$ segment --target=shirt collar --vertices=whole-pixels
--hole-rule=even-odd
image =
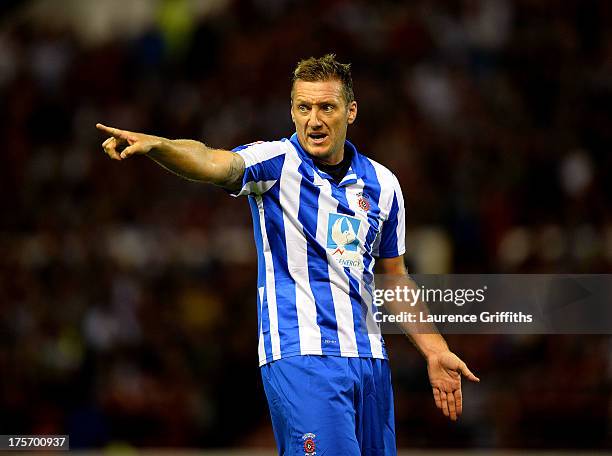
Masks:
[[[357,182],[361,176],[360,155],[355,146],[349,141],[345,139],[345,150],[348,149],[353,152],[352,157],[351,164],[344,177],[338,185],[341,186],[349,185]],[[328,174],[317,168],[312,158],[303,148],[299,142],[296,132],[291,136],[290,141],[297,151],[302,161],[307,164],[306,171],[312,179],[315,171],[322,177],[329,180],[333,180],[333,178]]]

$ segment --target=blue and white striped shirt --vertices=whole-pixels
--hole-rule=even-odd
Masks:
[[[376,309],[372,298],[374,258],[397,257],[405,253],[405,230],[403,197],[397,178],[385,167],[361,154],[347,141],[344,146],[354,151],[351,166],[339,185],[329,175],[319,170],[300,144],[295,133],[290,140],[254,143],[234,149],[244,158],[246,166],[242,188],[234,196],[247,195],[252,213],[258,258],[258,289],[259,365],[281,358],[305,354],[387,358],[380,329],[373,316]]]

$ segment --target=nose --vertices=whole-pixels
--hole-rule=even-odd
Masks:
[[[318,107],[313,107],[310,114],[309,121],[309,126],[312,127],[318,127],[322,126],[322,123],[318,116],[319,112],[319,111]]]

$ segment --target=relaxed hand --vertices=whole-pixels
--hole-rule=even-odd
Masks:
[[[444,415],[455,421],[462,412],[461,374],[469,380],[475,382],[481,381],[471,372],[463,361],[453,353],[448,351],[428,357],[428,372],[436,406],[443,411]]]

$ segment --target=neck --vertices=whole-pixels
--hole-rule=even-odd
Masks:
[[[332,165],[330,166],[336,165],[342,162],[345,156],[344,152],[344,148],[343,147],[340,151],[328,157],[320,157],[312,156],[313,160],[319,163],[321,163],[327,165]]]

